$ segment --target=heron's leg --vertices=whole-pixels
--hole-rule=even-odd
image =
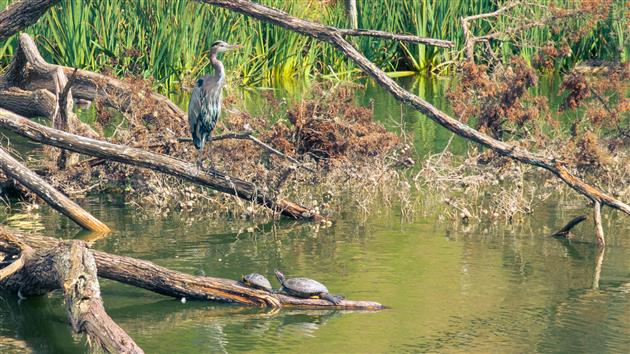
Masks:
[[[213,154],[210,152],[211,146],[211,144],[208,144],[208,156],[210,164],[210,168],[212,172],[212,174],[216,176],[216,168],[214,162]]]
[[[203,167],[203,148],[197,150],[197,160],[196,164],[197,168],[196,175],[198,176]]]

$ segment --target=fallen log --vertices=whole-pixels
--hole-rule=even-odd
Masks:
[[[244,0],[195,0],[198,2],[216,6],[285,28],[292,31],[330,43],[356,63],[361,69],[400,102],[410,106],[445,128],[460,136],[493,150],[499,154],[517,161],[546,169],[555,175],[576,191],[591,200],[618,210],[630,215],[630,206],[606,194],[600,190],[588,184],[572,174],[564,164],[552,157],[548,157],[533,153],[521,147],[495,139],[444,113],[426,101],[406,90],[362,54],[351,44],[343,38],[343,31],[337,28],[297,18],[279,10],[256,3]]]
[[[110,231],[109,227],[86,211],[53,187],[40,177],[16,160],[3,149],[0,147],[0,167],[5,174],[21,183],[27,188],[43,199],[52,207],[68,217],[85,229],[101,233]]]
[[[330,308],[364,310],[375,310],[384,309],[383,305],[375,302],[343,300],[338,306],[327,301],[318,299],[303,299],[280,294],[274,294],[244,286],[238,281],[227,279],[203,276],[195,276],[171,270],[157,265],[151,262],[92,250],[98,271],[98,276],[108,279],[135,286],[161,294],[179,299],[210,300],[249,305],[271,307]],[[15,239],[36,250],[49,249],[56,247],[61,241],[53,238],[37,235],[12,232],[7,228],[0,225],[0,252],[14,252],[14,248],[8,240]]]
[[[6,9],[0,13],[0,41],[2,41],[26,27],[36,23],[38,20],[50,7],[59,2],[59,0],[22,0],[12,4]]]
[[[92,156],[146,168],[185,179],[191,182],[202,185],[227,194],[234,195],[248,201],[252,201],[292,218],[319,221],[323,218],[316,212],[291,201],[274,198],[260,190],[255,184],[226,175],[214,170],[207,172],[200,170],[196,165],[165,155],[149,152],[141,149],[119,145],[76,135],[44,126],[8,111],[0,108],[0,126],[10,130],[29,139],[45,144]]]
[[[29,296],[40,295],[59,289],[63,291],[66,313],[74,332],[87,334],[89,345],[97,346],[100,350],[110,353],[144,353],[123,329],[119,327],[105,311],[101,297],[97,274],[96,263],[90,251],[84,241],[60,241],[50,248],[32,250],[29,245],[18,247],[9,236],[5,235],[4,242],[0,241],[3,251],[12,252],[23,252],[23,257],[19,267],[13,267],[12,272],[0,279],[0,286],[18,293],[22,296]]]

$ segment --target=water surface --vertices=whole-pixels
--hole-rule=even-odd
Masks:
[[[147,353],[236,353],[269,352],[292,353],[464,352],[627,353],[630,346],[630,227],[628,218],[606,210],[604,222],[608,244],[603,254],[594,246],[592,225],[586,222],[577,228],[578,240],[568,243],[546,237],[571,218],[588,211],[578,201],[575,206],[545,205],[519,225],[484,224],[467,227],[441,222],[431,212],[412,221],[403,221],[396,207],[383,209],[366,218],[348,211],[328,229],[313,224],[287,221],[260,223],[252,221],[213,219],[198,216],[194,211],[160,215],[151,211],[139,211],[112,196],[94,196],[80,202],[84,207],[115,230],[109,237],[95,241],[94,248],[147,260],[184,272],[232,278],[254,271],[271,276],[273,269],[280,269],[289,275],[313,277],[349,299],[379,301],[389,308],[378,312],[356,312],[301,310],[271,310],[202,302],[182,302],[103,279],[101,285],[106,308],[115,321],[127,331]],[[84,353],[85,344],[71,336],[59,294],[21,300],[12,294],[0,293],[0,353]],[[419,154],[442,150],[451,134],[402,107],[370,86],[359,98],[366,105],[373,99],[377,118],[393,130],[403,128],[417,133],[413,141]],[[63,238],[87,238],[74,224],[45,206],[26,221],[11,221],[12,226],[26,230],[33,229]],[[443,84],[415,84],[414,89],[443,107]],[[453,149],[466,149],[463,141],[454,140]]]

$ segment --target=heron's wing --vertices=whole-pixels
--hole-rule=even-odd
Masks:
[[[188,120],[191,133],[194,135],[196,131],[199,115],[201,111],[201,107],[205,104],[202,102],[204,99],[201,87],[195,86],[192,91],[192,93],[189,104],[188,111]]]

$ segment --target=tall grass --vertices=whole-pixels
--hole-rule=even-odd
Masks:
[[[214,40],[220,39],[246,45],[241,52],[224,56],[224,60],[229,71],[245,85],[255,86],[282,85],[289,86],[317,75],[342,78],[358,71],[343,54],[330,46],[292,32],[220,9],[183,0],[66,0],[49,11],[39,23],[26,30],[34,36],[45,58],[56,63],[98,71],[109,71],[118,76],[140,76],[154,79],[156,88],[166,93],[188,86],[194,79],[209,69],[206,51]],[[494,0],[358,0],[359,27],[453,40],[461,47],[463,37],[459,21],[460,17],[492,11],[498,8]],[[364,38],[351,38],[363,53],[386,71],[420,72],[453,59],[460,52],[431,47]],[[596,26],[583,40],[571,44],[573,54],[569,61],[591,58],[628,60],[628,23],[624,0],[614,0],[614,10],[609,18]],[[325,2],[314,0],[285,1],[281,0],[258,0],[262,3],[281,9],[297,16],[340,27],[347,27],[341,1]],[[524,33],[522,39],[539,46],[567,35],[563,31],[553,32],[546,28],[537,28]],[[509,43],[497,42],[495,46],[506,56],[517,53],[531,60],[534,50],[526,47],[517,47]],[[10,61],[16,42],[15,37],[0,45],[0,65],[5,65]],[[576,0],[546,0],[546,2],[572,7]],[[12,0],[0,0],[1,9]],[[481,33],[488,28],[482,26],[475,29]],[[506,19],[498,27],[510,25]]]

